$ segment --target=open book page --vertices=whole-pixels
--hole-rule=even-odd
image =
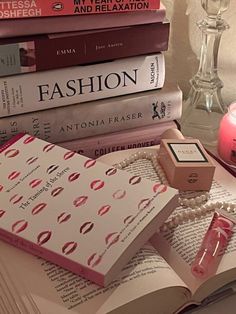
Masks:
[[[10,312],[8,311],[13,309],[12,308],[11,302],[9,302],[9,298],[7,294],[6,295],[5,291],[7,287],[4,284],[3,286],[1,281],[0,284],[0,313],[6,314]],[[0,275],[0,279],[2,279],[1,277]]]
[[[21,310],[24,308],[24,304],[21,300],[20,296],[17,292],[15,288],[14,282],[9,274],[8,270],[6,268],[0,258],[0,302],[1,304],[0,309],[2,306],[2,311],[0,311],[1,314],[5,313],[9,313],[9,311],[12,311],[12,313],[17,313],[21,314]]]
[[[8,314],[9,312],[8,313],[8,308],[6,302],[3,288],[0,285],[0,313],[4,314]]]
[[[192,291],[196,300],[201,300],[209,294],[223,285],[236,279],[236,234],[233,235],[221,260],[215,277],[207,281],[196,279],[191,273],[190,268],[199,247],[212,218],[212,214],[207,215],[209,216],[199,218],[194,221],[187,222],[171,231],[156,235],[152,238],[152,242],[160,253],[188,285]],[[216,170],[213,184],[210,193],[210,198],[209,203],[220,201],[236,203],[235,178],[230,174],[221,166],[218,163]],[[184,209],[180,207],[172,214],[174,215]],[[201,289],[198,288],[202,285]]]
[[[89,281],[78,276],[51,263],[35,257],[3,242],[0,242],[1,258],[7,270],[12,276],[23,301],[28,305],[31,303],[29,312],[34,313],[60,314],[71,313],[91,314],[98,313],[130,313],[131,307],[135,314],[135,308],[140,310],[143,313],[153,313],[153,307],[158,307],[162,313],[166,308],[168,313],[173,312],[175,308],[184,303],[190,294],[184,283],[175,273],[151,245],[148,244],[140,250],[132,260],[128,263],[120,274],[108,287],[104,288],[98,286]],[[19,313],[14,309],[11,314]],[[22,310],[21,314],[29,313]],[[171,297],[172,303],[167,302]]]
[[[172,231],[154,235],[151,242],[157,249],[160,254],[165,258],[168,263],[184,281],[195,295],[194,297],[196,301],[200,301],[209,294],[227,283],[236,279],[236,234],[232,237],[218,268],[217,272],[217,276],[214,276],[214,282],[196,279],[191,273],[190,268],[192,262],[196,254],[200,244],[212,218],[212,214],[183,224],[177,227]],[[214,160],[212,161],[217,165],[212,187],[210,193],[209,203],[220,201],[236,203],[236,191],[235,187],[236,179]],[[143,176],[155,180],[159,180],[158,176],[154,173],[153,168],[148,160],[139,160],[124,169],[133,173],[141,170]],[[98,158],[102,161],[111,164],[115,164],[123,160],[138,150],[124,152],[127,154],[122,156],[122,152],[109,154]],[[173,212],[172,216],[186,209],[180,206]],[[158,152],[158,147],[149,148],[152,152]],[[189,198],[193,192],[191,192]]]

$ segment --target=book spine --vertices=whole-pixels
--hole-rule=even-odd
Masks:
[[[122,2],[113,0],[107,1],[104,3],[103,1],[83,0],[82,1],[78,0],[70,1],[66,0],[62,1],[63,0],[58,1],[52,0],[48,1],[42,0],[18,0],[14,1],[0,1],[0,19],[14,19],[36,17],[50,16],[91,14],[100,13],[125,12],[143,11],[150,10],[155,10],[159,9],[160,5],[160,0],[146,0],[142,1],[134,0],[135,1],[123,0]]]
[[[112,133],[108,135],[103,135],[84,139],[80,139],[58,143],[58,145],[62,147],[76,152],[90,158],[95,159],[103,155],[116,151],[136,148],[140,148],[149,147],[160,143],[161,134],[166,130],[170,128],[178,128],[174,121],[162,123],[155,126],[143,127],[138,127],[135,129],[129,130],[122,132],[118,132]]]
[[[45,36],[32,36],[29,40],[29,37],[16,38],[0,41],[0,47],[1,62],[0,65],[0,77],[43,70],[49,70],[76,65],[122,58],[153,53],[160,51],[166,51],[168,47],[169,31],[169,27],[170,23],[157,23],[120,28],[110,28],[106,30],[95,32],[84,32],[60,34],[56,34]],[[47,47],[47,56],[45,59],[45,47]]]
[[[122,15],[119,13],[106,14],[82,15],[78,18],[78,16],[66,16],[44,17],[42,24],[42,19],[37,18],[23,19],[9,19],[1,20],[0,34],[0,38],[7,38],[28,35],[45,34],[66,32],[87,30],[104,29],[115,27],[121,27],[133,25],[147,24],[152,23],[163,22],[166,15],[166,8],[161,4],[160,9],[156,10],[145,11],[144,15],[142,11],[132,12],[128,12]]]
[[[19,133],[15,135],[2,145],[0,147],[0,153],[1,153],[7,149],[9,147],[15,143],[22,137],[26,134],[23,133]]]
[[[84,66],[78,66],[55,70],[26,74],[5,77],[0,80],[0,117],[56,107],[85,102],[93,100],[134,93],[141,91],[155,89],[163,87],[165,76],[165,67],[163,54],[155,54],[153,55],[143,56],[120,59],[114,61]]]
[[[160,90],[140,93],[133,95],[122,96],[109,99],[62,107],[2,118],[0,124],[0,144],[4,142],[19,132],[25,132],[45,140],[55,143],[65,141],[118,131],[126,129],[126,130],[137,127],[152,125],[181,118],[182,106],[182,93],[176,86],[168,91],[164,88]]]
[[[100,274],[93,270],[89,270],[81,264],[73,260],[69,259],[62,255],[54,252],[44,247],[41,247],[37,244],[30,241],[23,237],[19,236],[0,227],[0,240],[12,245],[24,251],[40,257],[51,262],[67,269],[72,272],[76,273],[77,275],[81,275],[85,273],[87,274],[87,279],[91,280],[95,282],[100,285],[104,285],[103,284],[104,277]]]
[[[141,0],[143,1],[135,0],[131,1],[127,0],[123,0],[122,2],[113,0],[107,1],[104,3],[103,1],[83,0],[76,0],[72,1],[64,0],[57,1],[53,0],[24,0],[8,1],[0,0],[0,19],[13,19],[24,18],[41,17],[50,16],[73,15],[93,14],[98,13],[128,12],[140,11],[153,10],[159,9],[160,5],[160,0]]]

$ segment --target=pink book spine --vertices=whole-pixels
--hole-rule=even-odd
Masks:
[[[21,132],[23,133],[19,133],[14,136],[5,143],[4,144],[0,146],[0,153],[1,153],[7,149],[9,147],[19,140],[20,138],[24,136],[25,133]]]
[[[169,121],[171,122],[166,122],[155,125],[140,127],[129,130],[121,131],[103,135],[88,137],[89,138],[80,139],[58,143],[58,145],[64,148],[74,151],[87,157],[95,159],[103,155],[116,151],[137,148],[149,147],[160,143],[160,137],[163,132],[170,128],[176,128],[178,127],[175,121]]]
[[[160,0],[145,0],[141,1],[137,0],[129,1],[131,0],[123,0],[122,2],[114,0],[108,1],[106,3],[95,0],[78,0],[72,1],[64,0],[57,1],[53,0],[47,1],[43,0],[27,1],[6,1],[0,0],[0,19],[15,19],[20,18],[41,17],[50,16],[73,15],[93,14],[100,13],[127,12],[143,11],[150,10],[154,10],[159,9],[160,5]]]
[[[65,16],[55,16],[43,17],[43,21],[37,17],[16,19],[1,19],[0,38],[30,35],[43,34],[67,32],[74,31],[91,30],[115,27],[121,27],[125,26],[145,24],[161,22],[165,19],[166,13],[166,9],[162,3],[159,10],[152,10],[129,12],[122,14],[118,13],[91,14],[76,16],[78,15]]]
[[[5,230],[0,228],[0,237],[3,241],[21,249],[36,256],[38,256],[46,260],[48,260],[69,270],[76,274],[80,275],[86,272],[86,277],[90,280],[95,282],[99,285],[104,286],[104,276],[89,268],[84,266],[77,262],[68,259],[61,255],[44,248],[39,247],[38,245],[34,243]],[[18,139],[14,140],[17,141]]]

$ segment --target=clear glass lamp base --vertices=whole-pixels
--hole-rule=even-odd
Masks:
[[[202,89],[192,87],[190,93],[188,97],[184,102],[183,107],[183,113],[181,121],[181,128],[182,132],[185,137],[189,137],[196,138],[200,140],[202,144],[209,146],[217,146],[218,133],[220,122],[226,110],[221,97],[220,89],[213,90],[209,91]]]
[[[199,139],[204,145],[211,146],[216,146],[218,141],[218,133],[220,122],[227,110],[227,109],[222,100],[221,91],[223,84],[218,75],[217,70],[217,63],[219,46],[222,33],[230,26],[221,18],[221,14],[227,10],[230,0],[201,0],[201,4],[207,15],[205,19],[197,23],[202,33],[202,37],[201,52],[199,66],[197,73],[190,81],[191,89],[188,97],[183,104],[183,112],[181,122],[181,128],[185,137],[191,137]]]

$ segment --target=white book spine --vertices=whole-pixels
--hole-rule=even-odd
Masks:
[[[133,93],[141,91],[155,89],[163,87],[165,76],[164,55],[160,53],[151,55],[120,59],[115,61],[83,66],[78,66],[29,74],[25,74],[5,77],[0,80],[0,117],[18,114],[68,105]]]
[[[25,132],[40,138],[54,143],[103,134],[149,125],[153,125],[181,118],[182,108],[182,93],[176,85],[172,86],[166,86],[162,89],[138,93],[131,95],[122,96],[81,104],[62,107],[18,115],[6,117],[0,119],[0,143],[3,143],[14,135],[20,132]]]

